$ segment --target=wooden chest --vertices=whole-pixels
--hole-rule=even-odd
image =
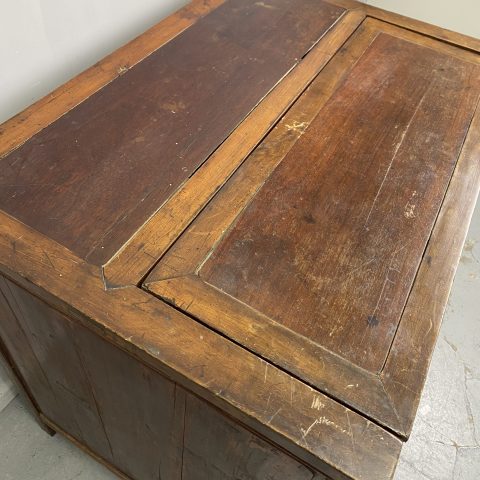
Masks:
[[[138,480],[383,480],[392,478],[403,441],[408,440],[456,267],[480,185],[480,41],[459,35],[349,0],[197,0],[0,127],[0,346],[43,425],[68,437],[123,478]]]

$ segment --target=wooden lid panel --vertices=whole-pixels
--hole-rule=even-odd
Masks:
[[[449,242],[434,231],[445,198],[453,177],[456,188],[463,174],[457,170],[476,160],[471,151],[476,136],[480,87],[480,60],[475,54],[372,19],[365,21],[308,89],[159,262],[145,282],[145,288],[289,372],[403,436],[408,436],[424,377],[416,372],[425,371],[430,353],[417,346],[418,336],[400,347],[395,342],[404,311],[416,289],[420,265],[424,271],[432,260],[424,256],[431,238]],[[409,391],[398,399],[388,393],[384,381],[393,382],[397,370],[411,374]],[[390,353],[411,350],[411,365],[391,365]],[[440,320],[421,317],[417,321],[416,331],[429,332]],[[410,399],[408,412],[396,408]],[[432,304],[432,311],[440,317],[442,308]]]
[[[207,282],[287,327],[370,371],[377,372],[382,368],[435,220],[472,118],[478,93],[478,70],[476,66],[428,48],[385,34],[380,34],[239,218],[198,273]]]
[[[0,175],[0,208],[6,212],[96,264],[102,264],[112,256],[162,203],[193,173],[256,105],[309,50],[344,12],[342,8],[314,0],[302,0],[294,4],[286,0],[273,0],[266,2],[229,0],[141,62],[2,159]]]

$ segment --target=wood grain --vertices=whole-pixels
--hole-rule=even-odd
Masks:
[[[382,372],[382,379],[387,393],[394,402],[395,408],[404,420],[404,428],[407,432],[411,430],[429,367],[431,355],[435,346],[442,320],[464,244],[480,188],[480,106],[477,102],[477,110],[468,135],[462,155],[459,161],[433,232],[420,269],[385,366]]]
[[[313,471],[253,434],[193,395],[188,395],[186,400],[185,423],[185,440],[183,456],[184,461],[182,475],[182,480],[235,480],[241,478],[256,480],[312,480],[315,475]],[[322,476],[317,476],[316,480],[327,480]]]
[[[8,280],[3,280],[2,291],[7,298],[16,318],[3,319],[4,328],[22,331],[23,337],[15,347],[22,357],[26,351],[27,357],[34,367],[30,373],[24,366],[23,373],[29,377],[35,376],[33,394],[41,410],[45,415],[53,416],[61,427],[108,461],[113,461],[110,449],[88,381],[76,355],[68,341],[69,334],[67,323],[62,315],[48,308],[41,302]],[[76,378],[76,383],[72,385],[71,378]]]
[[[261,2],[248,0],[226,2],[109,84],[101,89],[1,160],[0,183],[0,208],[69,248],[79,256],[100,265],[113,255],[145,221],[188,177],[192,175],[256,105],[311,48],[343,13],[343,9],[313,0],[303,0],[295,7],[287,0],[275,0],[273,9],[265,8]]]
[[[0,353],[11,376],[12,381],[17,386],[17,391],[23,394],[31,413],[36,418],[39,425],[46,433],[52,436],[55,434],[44,422],[40,415],[40,409],[37,398],[42,398],[47,400],[47,411],[51,408],[49,405],[54,405],[47,386],[47,398],[41,394],[45,391],[45,380],[43,373],[31,351],[28,347],[24,346],[26,342],[26,338],[16,322],[12,311],[3,293],[7,287],[2,277],[0,280]]]
[[[363,368],[376,373],[382,369],[428,239],[470,124],[479,91],[480,69],[437,52],[384,35],[379,35],[345,81],[264,185],[202,267],[199,273],[206,281],[292,330],[325,346]]]
[[[101,413],[102,423],[109,440],[113,454],[113,464],[133,478],[149,480],[181,478],[185,405],[185,393],[172,382],[139,362],[135,361],[124,352],[112,346],[88,330],[70,322],[71,334],[70,343],[77,351],[89,380],[96,401]]]
[[[176,389],[175,384],[138,362],[88,330],[80,326],[8,280],[4,280],[15,315],[15,320],[5,321],[5,328],[15,329],[17,323],[24,332],[26,339],[15,347],[23,352],[29,345],[46,383],[34,391],[42,412],[57,423],[61,428],[118,469],[133,478],[156,480],[160,478],[180,478],[183,441],[184,394]],[[52,402],[48,395],[56,397]]]
[[[288,74],[279,84],[212,155],[200,170],[183,185],[132,237],[107,263],[104,268],[104,274],[109,288],[137,284],[149,270],[154,262],[160,257],[255,147],[263,136],[269,131],[277,120],[288,108],[355,30],[366,16],[360,12],[351,12],[340,19],[333,30],[327,33],[320,43],[311,50],[295,69]]]

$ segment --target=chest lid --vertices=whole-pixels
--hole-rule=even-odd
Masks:
[[[476,114],[480,92],[479,58],[475,54],[375,20],[367,20],[279,123],[167,253],[146,280],[145,288],[259,355],[406,438],[409,434],[457,259],[450,252],[460,226],[468,223],[468,219],[451,217],[470,190],[464,171],[478,160],[479,118]]]
[[[193,22],[186,11],[166,26],[164,35],[190,21],[194,24],[157,49],[133,67],[121,67],[119,76],[68,111],[70,90],[87,91],[102,73],[102,63],[65,91],[65,111],[59,111],[60,117],[45,127],[42,115],[48,117],[49,101],[41,112],[26,120],[33,131],[39,118],[42,124],[38,133],[13,146],[9,140],[25,127],[19,122],[12,130],[8,122],[0,131],[0,209],[71,250],[79,257],[95,265],[103,265],[131,238],[133,234],[189,180],[217,148],[263,99],[301,60],[343,14],[344,9],[323,1],[311,0],[258,2],[254,0],[218,0],[214,2],[195,2],[197,10],[207,9],[199,4],[220,5],[207,15]],[[151,39],[147,33],[133,45],[141,50]],[[266,122],[270,128],[282,112],[272,110]],[[136,55],[131,46],[121,53],[127,58]],[[203,184],[203,191],[215,190],[217,183]],[[285,98],[286,106],[295,99]]]

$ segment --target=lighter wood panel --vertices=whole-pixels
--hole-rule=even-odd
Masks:
[[[382,369],[425,248],[472,118],[479,93],[480,70],[475,66],[439,52],[381,33],[340,87],[252,201],[200,270],[201,277],[221,290],[298,333],[343,356],[363,368],[377,373]]]
[[[444,235],[433,245],[431,235],[454,170],[458,166],[456,191],[463,187],[468,170],[474,169],[477,121],[472,123],[480,93],[479,58],[470,52],[379,21],[367,19],[304,94],[163,257],[145,281],[145,288],[253,351],[407,438],[410,432],[436,334],[423,315],[407,319],[407,327],[402,327],[402,311],[412,289],[417,308],[435,313],[434,325],[440,325],[441,312],[433,295],[424,305],[413,284],[420,264],[427,268],[424,250],[450,243]],[[328,273],[343,273],[352,272],[348,289],[334,282],[320,293],[311,287],[329,279]],[[309,305],[321,304],[329,296],[333,307],[340,306],[340,314],[309,311]],[[378,302],[382,309],[383,326],[376,315],[364,312],[358,319],[348,317],[348,310],[375,309]],[[446,193],[452,208],[461,204],[473,205],[473,195],[469,189],[460,200]],[[438,275],[452,275],[451,265],[457,261],[456,253],[437,266]],[[304,259],[300,273],[290,254],[295,251]],[[423,344],[418,333],[427,331],[432,340]],[[391,257],[394,252],[402,252],[401,266]],[[468,189],[479,187],[474,171]],[[459,227],[465,229],[469,219],[459,216]],[[339,322],[349,334],[335,328],[334,322]],[[398,325],[402,334],[397,341],[395,335]],[[390,351],[396,357],[385,362]],[[402,378],[398,386],[392,376]]]

